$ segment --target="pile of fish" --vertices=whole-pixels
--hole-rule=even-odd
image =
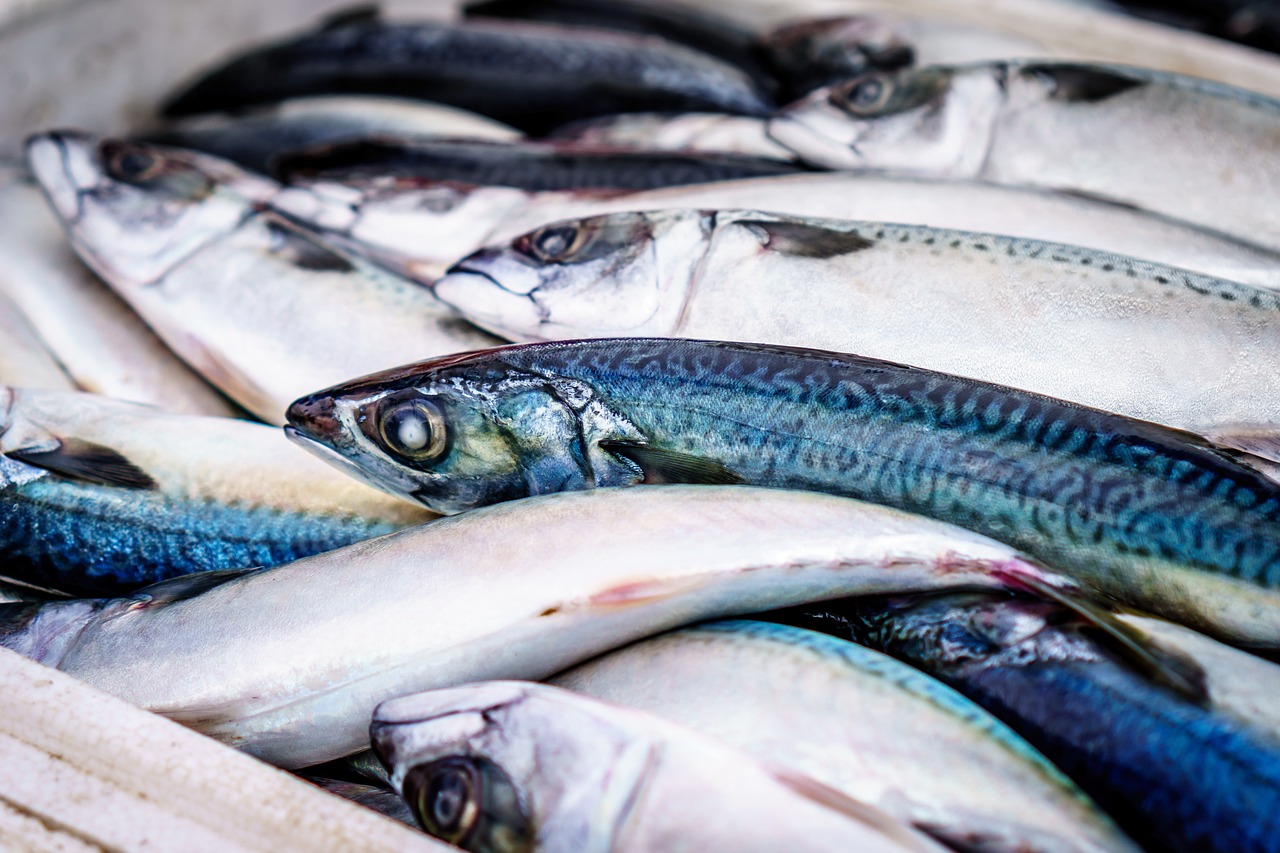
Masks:
[[[754,26],[678,0],[488,0],[446,23],[349,12],[275,43],[254,45],[174,90],[155,123],[123,138],[53,127],[28,138],[25,161],[0,174],[0,645],[467,850],[1280,851],[1280,529],[1280,101],[1248,89],[1160,70],[1064,58],[1012,34],[920,18],[810,16]]]

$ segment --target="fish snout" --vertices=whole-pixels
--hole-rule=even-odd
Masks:
[[[287,433],[329,445],[342,433],[342,426],[337,415],[337,409],[334,396],[324,393],[318,393],[298,399],[291,404],[286,413]]]
[[[79,213],[79,193],[100,183],[101,175],[96,156],[95,138],[82,132],[71,130],[54,130],[31,135],[25,142],[25,150],[28,166],[58,214],[65,221],[73,221]]]

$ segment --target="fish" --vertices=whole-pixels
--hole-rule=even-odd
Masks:
[[[727,483],[810,490],[853,497],[956,524],[1011,545],[1096,592],[1238,644],[1267,648],[1280,646],[1280,484],[1195,434],[1002,386],[851,354],[735,342],[630,338],[527,344],[451,356],[387,370],[300,398],[288,410],[289,435],[327,458],[361,471],[366,478],[443,514],[547,492],[660,483]]]
[[[431,22],[386,22],[374,19],[337,23],[320,30],[253,48],[204,75],[169,99],[161,111],[171,117],[213,110],[228,110],[310,94],[362,93],[413,96],[477,112],[535,136],[573,119],[636,110],[698,110],[763,115],[773,110],[772,102],[744,72],[712,57],[656,38],[625,35],[603,30],[499,21]]]
[[[21,384],[33,387],[60,390],[73,390],[77,387],[31,326],[29,321],[17,306],[0,292],[0,384]]]
[[[435,514],[364,486],[290,444],[277,429],[240,420],[170,413],[150,407],[77,392],[37,390],[0,386],[0,551],[6,575],[28,584],[89,596],[127,594],[157,581],[203,571],[277,565],[428,521]]]
[[[737,179],[803,173],[807,167],[766,158],[702,152],[656,152],[611,148],[594,148],[563,143],[531,142],[501,142],[441,139],[400,140],[372,138],[295,152],[278,158],[276,172],[285,183],[319,179],[333,181],[398,178],[420,181],[451,181],[465,184],[507,186],[536,191],[573,189],[636,190]]]
[[[804,775],[963,849],[994,851],[1115,851],[1136,849],[1101,811],[1043,757],[986,712],[943,685],[894,659],[838,638],[791,626],[754,621],[711,622],[643,640],[557,675],[549,683],[600,700],[645,711],[713,737],[765,764]]]
[[[79,389],[191,414],[232,417],[240,411],[181,361],[130,308],[76,258],[38,186],[24,174],[0,179],[0,248],[0,293],[15,305]]]
[[[511,141],[521,137],[519,132],[498,122],[455,108],[411,99],[367,96],[315,96],[298,98],[239,114],[195,116],[137,136],[140,141],[163,146],[192,149],[227,159],[251,171],[271,175],[275,158],[290,151],[377,135],[400,137],[423,136]]]
[[[1097,251],[997,235],[874,222],[824,220],[747,211],[694,210],[614,214],[552,223],[464,258],[432,287],[436,295],[474,323],[512,341],[629,336],[729,339],[850,352],[1008,386],[1193,431],[1254,424],[1273,434],[1280,423],[1280,374],[1270,368],[1280,354],[1280,293]]]
[[[0,644],[283,768],[309,767],[367,749],[369,716],[379,702],[412,692],[491,678],[542,679],[608,650],[692,622],[853,595],[959,588],[1052,588],[1069,597],[1075,585],[1002,545],[943,524],[842,498],[770,489],[675,487],[551,495],[479,509],[265,570],[197,574],[164,582],[126,597],[4,605],[0,610]]]
[[[807,162],[829,168],[884,170],[917,176],[978,179],[1000,184],[1027,185],[1091,195],[1174,218],[1273,250],[1280,248],[1280,212],[1272,201],[1280,192],[1280,161],[1273,155],[1280,135],[1280,102],[1255,93],[1188,77],[1129,67],[1070,62],[1013,61],[923,68],[867,75],[817,91],[780,111],[770,122],[769,135]]]
[[[469,851],[509,851],[790,850],[941,851],[949,849],[897,822],[880,810],[847,798],[809,778],[763,766],[720,742],[652,715],[606,703],[546,685],[506,680],[421,692],[385,702],[374,713],[370,734],[376,750],[392,771],[392,780],[427,833]]]
[[[280,424],[289,401],[315,387],[424,356],[492,345],[497,340],[465,324],[427,290],[321,243],[312,233],[263,207],[279,185],[210,156],[55,130],[30,138],[28,160],[79,254],[184,359],[225,394],[266,422]]]
[[[271,208],[321,234],[324,239],[402,275],[429,285],[441,278],[450,266],[484,247],[508,243],[551,223],[617,213],[679,209],[733,210],[753,207],[795,217],[878,220],[1068,244],[1129,256],[1269,289],[1280,289],[1280,256],[1163,219],[1117,206],[1063,194],[972,182],[893,178],[860,174],[826,173],[747,179],[631,193],[588,191],[529,192],[506,187],[464,185],[453,182],[386,179],[302,182],[281,190],[271,201]],[[551,324],[526,324],[509,317],[502,333],[523,341],[546,338],[545,325],[570,325],[553,304],[548,306]],[[591,334],[585,317],[578,319],[583,337]],[[464,295],[456,305],[465,312],[472,305]],[[618,282],[601,280],[597,287],[616,287]]]
[[[964,593],[916,603],[904,602],[847,610],[854,638],[898,657],[945,681],[998,716],[1069,775],[1146,848],[1175,851],[1272,851],[1280,834],[1280,740],[1228,715],[1186,700],[1136,674],[1069,616],[1048,603]]]
[[[627,113],[573,122],[556,129],[549,138],[579,145],[665,151],[692,151],[735,154],[788,162],[796,161],[795,153],[769,139],[767,121],[761,118],[713,113]]]

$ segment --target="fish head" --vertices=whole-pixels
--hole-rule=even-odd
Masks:
[[[453,514],[480,506],[544,493],[634,484],[644,477],[637,467],[600,446],[601,440],[635,440],[643,438],[625,417],[611,409],[589,385],[559,376],[548,376],[527,365],[537,359],[521,357],[540,345],[505,347],[437,358],[365,377],[300,398],[291,405],[286,415],[290,437],[367,483],[395,495],[412,499],[441,514]]]
[[[811,164],[838,169],[892,170],[900,173],[941,177],[970,177],[986,158],[988,140],[1003,98],[1004,76],[1002,67],[949,68],[939,67],[873,72],[817,90],[782,110],[768,125],[769,136]]]
[[[370,731],[374,749],[390,771],[391,781],[427,832],[467,850],[529,850],[542,848],[610,850],[641,790],[656,751],[651,741],[626,726],[626,712],[619,708],[620,723],[596,712],[597,703],[548,685],[514,682],[490,682],[426,692],[385,702],[376,709]]]
[[[52,131],[31,136],[27,142],[27,161],[79,253],[98,273],[116,286],[150,284],[210,241],[234,229],[251,212],[250,197],[269,194],[275,186],[216,158],[118,139],[101,139],[76,131]]]
[[[454,265],[433,288],[438,298],[481,327],[512,340],[558,340],[597,336],[674,335],[689,293],[708,247],[715,217],[698,209],[648,212],[625,212],[552,222],[504,244],[482,249]]]
[[[772,64],[783,71],[792,82],[793,92],[799,96],[825,84],[854,77],[876,69],[887,70],[910,66],[914,60],[914,51],[910,43],[902,38],[887,19],[873,16],[842,16],[831,18],[806,19],[782,25],[764,35],[761,44]]]

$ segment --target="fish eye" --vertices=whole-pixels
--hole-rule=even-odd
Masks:
[[[562,263],[568,260],[581,249],[586,241],[588,230],[572,224],[562,223],[545,227],[528,235],[517,242],[516,249],[538,261],[546,263]]]
[[[156,176],[162,169],[163,164],[160,158],[139,148],[124,144],[107,142],[101,147],[106,169],[111,176],[118,180],[131,183],[145,181]]]
[[[893,99],[895,88],[893,81],[884,75],[876,74],[861,78],[846,87],[833,92],[832,99],[836,105],[856,115],[870,116],[882,112]]]
[[[406,775],[403,785],[404,798],[412,807],[423,828],[430,834],[460,847],[475,828],[481,813],[480,802],[482,780],[473,760],[463,757],[450,757],[412,768]]]
[[[448,435],[444,416],[438,406],[426,399],[416,398],[394,403],[378,414],[378,431],[381,443],[388,453],[405,460],[415,462],[429,461],[442,455],[446,448]]]

